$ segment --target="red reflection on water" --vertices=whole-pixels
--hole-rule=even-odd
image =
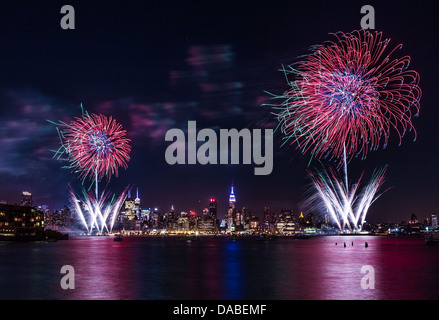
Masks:
[[[383,299],[400,300],[406,300],[437,299],[438,271],[439,264],[438,247],[431,247],[425,244],[424,240],[419,237],[385,237],[377,242],[377,252],[375,261],[376,267],[376,273],[378,276],[377,284],[382,291]]]
[[[62,298],[71,299],[91,300],[93,299],[118,300],[135,299],[138,290],[136,281],[133,281],[132,268],[136,257],[131,254],[131,239],[125,239],[121,242],[114,242],[112,237],[89,237],[82,239],[72,239],[67,241],[70,246],[68,252],[70,256],[64,256],[62,260],[67,264],[72,265],[75,271],[75,290],[64,290]]]
[[[309,298],[314,299],[337,300],[368,299],[383,299],[381,275],[376,269],[380,253],[376,238],[368,236],[335,236],[316,239],[319,243],[314,254],[316,260],[315,262],[316,278],[319,282],[314,282],[309,291],[305,291]],[[368,278],[368,284],[374,283],[374,289],[364,289],[361,285],[361,281],[364,276]],[[372,266],[372,272],[362,273],[362,266]],[[367,241],[368,247],[364,246]]]
[[[437,269],[439,261],[436,248],[427,247],[421,238],[383,236],[336,236],[311,240],[319,243],[312,247],[314,252],[308,253],[314,258],[312,270],[316,274],[308,279],[308,283],[303,285],[303,299],[348,300],[356,299],[367,300],[395,300],[408,299],[412,300],[432,298],[432,293],[427,286],[432,283],[437,283]],[[365,273],[360,272],[363,266],[371,266],[373,270],[374,289],[364,289],[361,285],[361,278],[373,276],[369,272]],[[367,241],[368,247],[364,246]]]
[[[272,242],[244,241],[237,243],[227,240],[204,239],[199,241],[189,242],[167,239],[126,238],[121,242],[113,242],[111,237],[89,237],[82,239],[72,239],[54,244],[44,254],[61,265],[73,265],[76,273],[76,288],[72,290],[62,290],[59,284],[60,274],[48,274],[48,281],[53,281],[51,297],[66,299],[274,299],[345,299],[434,299],[439,297],[439,247],[426,246],[421,238],[365,236],[335,236],[314,238],[307,240],[293,240],[281,239]],[[373,266],[375,289],[362,289],[361,280],[366,275],[360,272],[364,265]],[[49,271],[53,269],[53,262],[41,265]]]

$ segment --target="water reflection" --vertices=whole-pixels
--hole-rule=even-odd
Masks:
[[[315,283],[315,286],[307,294],[309,298],[318,299],[341,299],[345,300],[360,299],[381,299],[383,290],[381,277],[381,273],[377,269],[377,259],[379,259],[379,249],[376,244],[376,237],[358,236],[353,237],[343,236],[338,237],[322,238],[318,251],[314,254],[316,258],[315,264],[315,268],[318,274],[319,283]],[[361,278],[366,277],[375,284],[375,289],[364,289],[361,285]],[[362,267],[368,265],[372,266],[375,271],[364,273],[361,272]],[[367,248],[365,245],[366,241],[368,244]]]
[[[126,238],[121,242],[115,242],[109,237],[75,238],[54,243],[37,242],[21,243],[0,243],[0,299],[191,299],[195,300],[208,299],[216,300],[231,299],[277,300],[282,299],[435,299],[439,297],[439,247],[426,246],[421,239],[406,237],[335,237],[315,238],[307,240],[247,241],[232,241],[225,239],[204,239],[190,242],[166,238]],[[72,265],[76,273],[74,290],[63,290],[59,283],[63,276],[60,272],[62,265]],[[364,290],[361,286],[361,268],[365,265],[371,265],[375,271],[375,289]],[[363,246],[367,240],[369,247]]]
[[[225,273],[223,278],[225,283],[225,299],[233,300],[234,299],[242,299],[243,295],[243,279],[245,276],[242,269],[243,256],[242,255],[243,253],[240,246],[243,243],[239,241],[227,241],[224,247],[224,271]]]
[[[55,286],[57,292],[64,299],[107,299],[112,300],[135,299],[139,290],[138,286],[139,282],[132,279],[136,277],[135,271],[136,255],[133,251],[133,245],[130,240],[122,242],[113,242],[111,238],[103,237],[92,237],[94,238],[74,239],[70,240],[72,245],[62,255],[60,259],[63,263],[73,266],[75,270],[75,290],[63,290],[59,285]]]

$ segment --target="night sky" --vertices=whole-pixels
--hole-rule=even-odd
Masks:
[[[196,119],[198,128],[237,128],[276,128],[268,108],[261,106],[269,100],[268,92],[280,94],[287,88],[281,66],[292,63],[311,46],[330,39],[329,32],[360,30],[361,8],[364,4],[374,5],[376,29],[391,39],[391,48],[400,43],[405,44],[396,56],[411,55],[411,68],[420,73],[422,94],[420,117],[413,120],[419,138],[413,143],[413,133],[407,134],[400,147],[393,131],[388,148],[368,153],[367,160],[355,159],[349,164],[349,177],[356,180],[364,170],[366,180],[374,169],[389,165],[384,188],[390,188],[369,210],[368,220],[374,222],[388,220],[397,222],[408,219],[413,212],[421,219],[439,211],[439,113],[433,92],[438,86],[437,73],[437,15],[433,1],[379,1],[148,1],[4,1],[0,9],[0,200],[18,204],[22,190],[32,191],[35,205],[46,204],[53,210],[69,203],[68,184],[80,191],[81,181],[70,171],[62,168],[63,164],[53,158],[53,151],[60,146],[56,127],[46,120],[68,122],[81,114],[80,103],[89,113],[101,113],[115,117],[124,127],[132,143],[131,159],[127,170],[120,169],[119,177],[113,177],[106,187],[119,194],[128,184],[138,188],[143,207],[157,207],[164,213],[174,204],[176,212],[194,210],[198,213],[207,206],[210,197],[217,198],[220,219],[227,212],[229,187],[234,184],[238,207],[246,206],[254,215],[261,215],[265,205],[277,211],[282,208],[298,211],[311,184],[307,174],[309,155],[303,155],[293,146],[281,146],[281,135],[275,134],[273,172],[268,176],[253,176],[254,165],[168,165],[165,160],[165,133],[172,128],[187,129],[187,121]],[[75,8],[75,30],[64,30],[60,28],[61,8],[66,3]]]

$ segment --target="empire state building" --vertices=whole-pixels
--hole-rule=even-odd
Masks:
[[[229,206],[227,218],[227,230],[228,232],[232,232],[235,231],[236,221],[236,211],[235,204],[236,200],[234,192],[234,188],[232,184],[229,198]]]

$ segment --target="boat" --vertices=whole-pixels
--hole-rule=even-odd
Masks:
[[[114,241],[123,241],[123,239],[121,235],[119,234],[120,235],[116,235],[113,240]]]

